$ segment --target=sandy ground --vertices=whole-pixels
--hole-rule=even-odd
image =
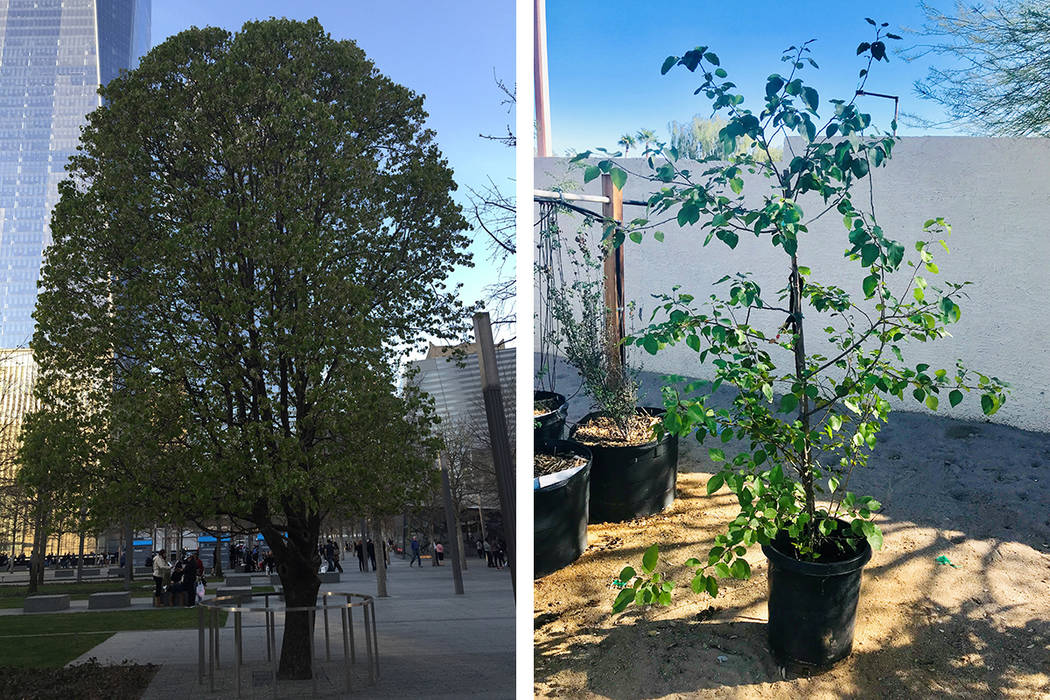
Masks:
[[[704,558],[715,534],[738,513],[735,499],[725,491],[706,497],[705,482],[714,470],[704,451],[683,443],[676,503],[661,515],[617,525],[591,525],[588,549],[576,563],[535,582],[535,689],[537,697],[663,698],[1050,698],[1050,436],[986,423],[969,423],[903,412],[892,415],[868,468],[855,477],[850,490],[875,497],[885,505],[879,519],[886,541],[865,569],[852,656],[830,670],[812,674],[790,669],[785,679],[769,654],[766,641],[766,560],[757,546],[747,555],[754,574],[748,582],[724,581],[718,599],[692,594],[686,586],[677,589],[671,607],[610,612],[615,593],[610,583],[625,564],[637,565],[646,546],[659,542],[662,556],[676,564],[694,555]],[[687,582],[685,567],[677,566],[677,580]],[[586,407],[570,405],[570,421]],[[944,554],[958,569],[935,562]]]

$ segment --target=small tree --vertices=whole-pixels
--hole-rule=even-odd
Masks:
[[[747,273],[728,274],[718,281],[726,293],[712,296],[702,308],[677,287],[664,296],[650,326],[629,340],[653,355],[668,344],[684,343],[712,366],[715,380],[695,396],[665,386],[667,412],[660,429],[681,435],[695,433],[698,440],[739,438],[744,447],[732,458],[716,447],[708,455],[720,468],[707,483],[708,494],[727,487],[739,500],[740,512],[704,557],[689,559],[692,590],[717,595],[719,577],[749,578],[750,568],[743,555],[754,542],[766,544],[786,532],[799,559],[812,562],[836,549],[853,552],[863,537],[878,549],[883,537],[871,519],[880,506],[872,497],[855,495],[847,489],[853,470],[864,465],[890,410],[889,398],[910,396],[934,411],[945,394],[953,407],[969,392],[979,393],[984,414],[994,414],[1005,398],[1004,382],[962,367],[932,370],[927,364],[907,365],[902,352],[907,341],[926,342],[948,336],[948,326],[958,321],[966,283],[934,283],[926,276],[939,273],[929,240],[916,242],[914,259],[880,227],[875,211],[862,211],[853,198],[870,170],[887,162],[898,137],[870,131],[870,118],[849,101],[831,100],[833,115],[821,123],[819,94],[799,77],[804,68],[816,66],[807,43],[785,52],[788,74],[768,76],[763,107],[757,115],[745,107],[716,55],[703,46],[665,60],[663,74],[680,65],[703,76],[699,89],[728,120],[719,135],[730,154],[743,136],[754,140],[748,150],[696,173],[681,168],[667,148],[652,152],[651,180],[662,185],[649,199],[650,210],[661,219],[672,211],[681,227],[699,223],[707,232],[703,245],[716,239],[734,249],[742,234],[760,237],[782,252],[788,281],[773,301]],[[845,258],[858,269],[863,298],[855,298],[845,289],[819,281],[801,261],[811,221],[834,211],[843,218],[847,240]],[[673,584],[658,571],[658,548],[653,544],[642,557],[642,577],[628,566],[619,578],[635,582],[617,596],[614,611],[633,603],[669,603]],[[886,25],[876,26],[874,40],[858,45],[866,63],[859,73],[861,88],[874,62],[886,59]],[[614,245],[641,238],[653,225],[642,218],[623,228],[606,227]],[[786,145],[792,157],[788,163],[771,163],[770,141],[791,132],[799,141]],[[821,328],[833,350],[829,357],[806,349],[807,335]],[[713,391],[724,384],[736,392],[730,408],[718,408],[711,401]],[[744,172],[763,177],[770,186],[745,199]],[[934,236],[950,229],[942,218],[927,220],[923,231]],[[818,215],[806,217],[801,200],[820,201]],[[624,173],[612,160],[603,160],[593,170]]]

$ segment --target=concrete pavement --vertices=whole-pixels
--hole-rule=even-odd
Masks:
[[[465,596],[454,595],[450,562],[435,568],[425,559],[423,568],[408,567],[407,562],[395,557],[388,571],[388,598],[376,599],[376,627],[378,639],[380,680],[369,687],[361,616],[356,609],[354,618],[357,664],[352,666],[352,694],[372,698],[512,698],[514,694],[514,605],[509,570],[488,569],[481,559],[469,559],[464,578]],[[198,630],[120,631],[71,663],[97,658],[102,663],[136,662],[162,665],[143,698],[232,697],[236,690],[233,672],[234,635],[232,614],[220,636],[221,669],[217,672],[215,693],[198,683]],[[278,683],[278,697],[346,696],[339,614],[330,616],[332,662],[325,664],[323,626],[319,617],[315,631],[315,659],[320,658],[316,692],[312,681]],[[247,614],[242,619],[245,664],[241,677],[243,697],[272,697],[271,665],[266,661],[264,616]],[[375,574],[358,572],[355,560],[346,561],[341,583],[322,586],[322,590],[335,590],[376,595]],[[278,619],[278,642],[282,632]]]

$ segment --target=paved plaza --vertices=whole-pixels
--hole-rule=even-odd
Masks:
[[[357,664],[352,665],[352,695],[373,698],[510,698],[514,696],[514,604],[509,570],[489,569],[481,559],[470,558],[464,576],[465,595],[454,595],[451,563],[436,568],[426,559],[422,568],[408,566],[407,561],[394,557],[388,571],[388,598],[375,599],[380,677],[377,683],[369,686],[361,615],[355,610]],[[197,629],[118,632],[71,663],[75,664],[93,657],[106,665],[124,662],[159,664],[161,668],[143,697],[149,699],[184,697],[233,697],[236,693],[232,661],[234,657],[234,617],[230,615],[220,636],[220,665],[214,693],[198,681],[198,633]],[[279,682],[278,697],[345,696],[345,671],[339,614],[331,615],[331,662],[325,663],[323,626],[318,619],[315,636],[315,658],[319,657],[317,682]],[[243,616],[244,662],[241,679],[243,697],[273,697],[271,666],[266,660],[266,638],[262,614]],[[360,573],[356,559],[345,560],[341,583],[322,585],[322,591],[344,591],[376,595],[375,573]],[[151,598],[132,599],[134,608],[151,606]],[[70,612],[86,610],[86,601],[72,601]],[[21,614],[21,610],[7,610],[0,613]],[[277,620],[279,645],[281,619]]]

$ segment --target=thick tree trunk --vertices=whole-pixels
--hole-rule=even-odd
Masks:
[[[458,509],[454,511],[454,516],[455,524],[457,549],[458,549],[461,568],[463,570],[467,569],[466,553],[464,547],[464,543],[462,533],[462,525]]]
[[[129,590],[132,581],[134,580],[134,564],[133,560],[134,548],[134,528],[130,522],[126,522],[124,526],[124,547],[125,580]]]
[[[287,540],[272,526],[260,528],[277,561],[286,607],[315,607],[320,584],[319,576],[320,558],[317,549],[317,542],[320,535],[320,520],[316,517],[307,517],[298,522],[288,523]],[[278,673],[280,679],[300,680],[312,678],[312,660],[311,655],[314,612],[293,612],[286,615]]]

